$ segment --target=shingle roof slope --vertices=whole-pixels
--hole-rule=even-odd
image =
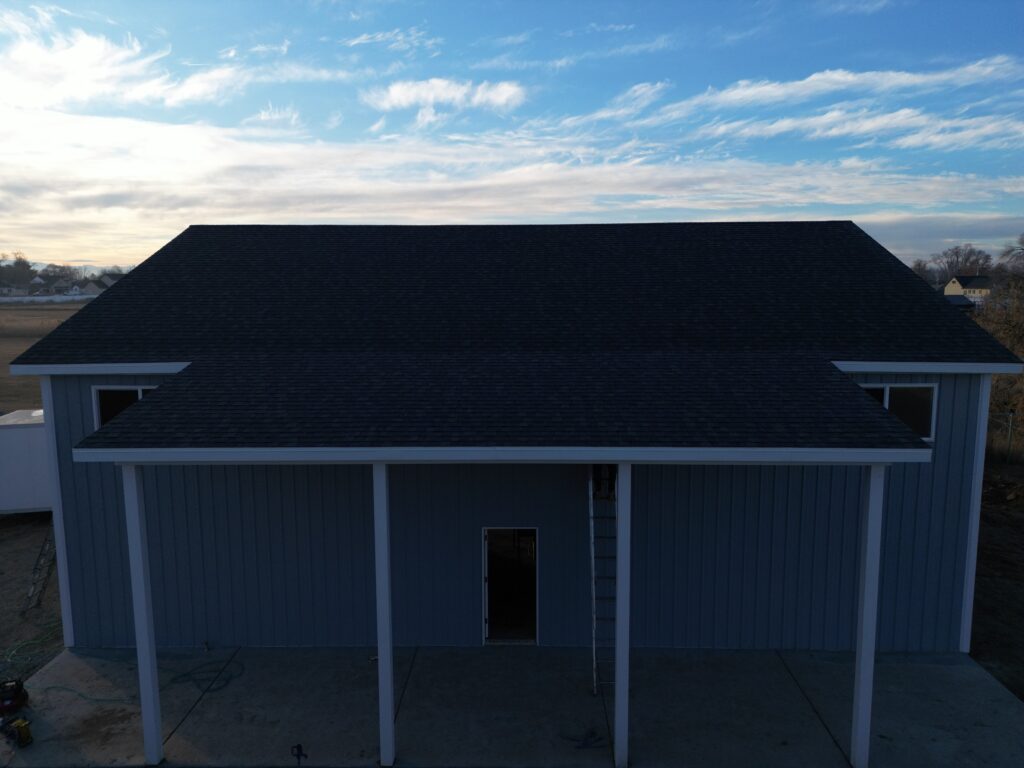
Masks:
[[[773,353],[663,352],[519,352],[411,354],[370,351],[297,360],[294,356],[233,355],[192,364],[84,440],[79,448],[358,447],[448,447],[452,446],[567,447],[577,446],[640,447],[925,448],[918,438],[848,377],[827,361],[804,355],[789,356],[782,367]]]
[[[1017,362],[1016,358],[851,222],[774,222],[766,223],[638,224],[511,226],[192,226],[14,361],[19,364],[190,361],[219,357],[241,349],[282,350],[296,359],[372,351],[414,352],[673,351],[764,351],[814,353],[828,359],[965,362]]]
[[[991,287],[991,277],[987,275],[956,275],[955,278],[963,288],[986,288]]]

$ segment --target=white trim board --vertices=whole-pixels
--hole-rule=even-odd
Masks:
[[[1016,374],[1024,372],[1024,363],[970,363],[886,361],[831,361],[839,370],[850,373],[918,373],[947,374]],[[164,362],[128,363],[31,364],[9,365],[11,376],[28,375],[114,375],[175,374],[187,367],[191,362]]]
[[[840,370],[847,373],[883,373],[960,374],[1018,374],[1024,372],[1024,364],[994,363],[963,363],[929,362],[877,361],[831,361]]]
[[[189,362],[161,362],[157,363],[100,363],[78,364],[45,364],[37,365],[23,364],[19,365],[11,364],[9,368],[11,376],[30,375],[36,376],[43,375],[129,375],[174,374],[178,373],[188,366]]]
[[[73,449],[73,459],[80,462],[104,462],[140,464],[332,464],[411,463],[564,463],[568,464],[613,463],[680,464],[852,465],[931,462],[932,450],[926,447],[909,449],[804,448],[610,447],[339,447],[113,448]]]
[[[71,578],[69,573],[67,540],[64,522],[58,446],[55,421],[55,413],[52,381],[49,376],[42,376],[41,387],[50,487],[60,606],[61,612],[64,647],[71,648],[75,646],[74,621],[70,591]]]

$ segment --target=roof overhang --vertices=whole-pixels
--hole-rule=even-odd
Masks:
[[[223,465],[284,464],[366,464],[377,463],[414,464],[473,463],[482,464],[550,463],[573,464],[612,463],[723,465],[850,465],[924,463],[931,461],[931,448],[911,449],[743,447],[729,448],[684,447],[520,447],[486,446],[481,447],[277,447],[171,448],[75,448],[73,454],[75,462],[131,464]]]
[[[897,373],[920,374],[1017,374],[1024,373],[1024,364],[1018,363],[873,361],[831,361],[840,370],[847,373]],[[190,362],[149,362],[145,363],[101,363],[9,365],[11,376],[28,375],[34,376],[47,375],[172,375],[180,372],[188,366]]]
[[[75,364],[30,364],[10,365],[9,368],[11,376],[28,375],[34,376],[49,375],[162,375],[179,373],[191,363],[185,362],[150,362],[148,363],[97,363]]]
[[[1019,374],[1024,372],[1024,364],[1018,363],[924,362],[889,361],[832,361],[839,370],[848,373],[893,373],[922,374]]]

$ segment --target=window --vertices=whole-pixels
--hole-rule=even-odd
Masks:
[[[937,384],[863,384],[862,388],[919,435],[922,439],[930,441],[934,439],[936,416]]]
[[[150,386],[114,386],[104,387],[93,387],[94,413],[94,425],[97,429],[105,424],[131,405],[141,399],[149,391],[156,387]]]

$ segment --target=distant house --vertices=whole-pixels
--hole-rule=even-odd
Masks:
[[[108,287],[96,280],[91,280],[87,279],[85,280],[76,281],[66,293],[70,295],[96,296],[101,294]]]
[[[992,282],[990,277],[986,275],[956,275],[945,285],[944,292],[945,296],[963,296],[975,304],[981,304],[987,299],[991,292]]]
[[[103,272],[95,279],[104,286],[104,288],[111,286],[123,277],[123,274],[118,272]]]
[[[41,276],[37,275],[30,283],[30,291],[32,295],[40,296],[51,295],[59,295],[68,291],[72,288],[73,284],[70,280],[62,277],[55,278],[46,276]]]
[[[5,297],[27,296],[28,292],[28,288],[18,286],[5,282],[0,282],[0,296]]]

